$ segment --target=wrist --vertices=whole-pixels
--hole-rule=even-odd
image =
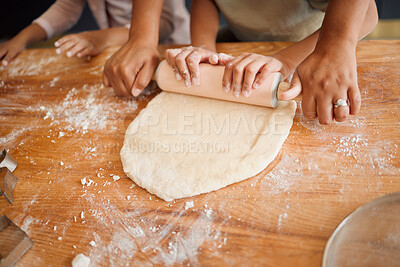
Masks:
[[[208,50],[214,52],[216,52],[216,46],[210,45],[201,44],[201,45],[192,44],[193,47],[197,47]]]
[[[200,47],[206,49],[216,52],[216,44],[215,40],[211,35],[203,33],[204,34],[191,34],[192,44],[192,46],[196,47]]]
[[[339,53],[347,51],[352,51],[355,53],[357,42],[354,42],[345,38],[341,39],[336,39],[332,40],[326,39],[320,39],[317,43],[314,52],[321,53],[329,54],[334,53]]]
[[[129,38],[127,42],[123,45],[129,47],[129,49],[133,49],[135,50],[139,48],[145,48],[149,49],[158,50],[158,44],[154,42],[146,40],[131,38]]]
[[[11,39],[11,43],[12,42],[17,46],[23,46],[21,47],[26,48],[28,45],[29,41],[25,36],[21,35],[16,35],[15,37]]]
[[[36,42],[46,39],[46,33],[43,28],[41,28],[38,24],[34,23],[24,29],[15,36],[15,37],[11,39],[19,45],[24,47],[24,48],[35,43]]]
[[[284,70],[282,71],[287,73],[281,73],[284,74],[289,75],[293,73],[299,64],[299,62],[295,62],[285,55],[284,51],[280,50],[282,51],[280,51],[270,56],[278,60],[282,63]]]
[[[340,46],[348,48],[355,48],[358,42],[358,34],[356,34],[357,30],[354,26],[346,24],[342,25],[335,21],[335,23],[329,23],[324,21],[322,26],[320,32],[316,45],[316,49],[322,49],[326,50],[330,49],[334,49]]]
[[[153,32],[154,33],[144,31],[142,30],[137,30],[131,29],[129,32],[128,42],[131,43],[148,45],[157,47],[158,43],[158,31],[157,33]]]
[[[199,41],[194,40],[196,41],[193,41],[191,45],[194,47],[198,47],[209,50],[215,52],[217,51],[216,46],[217,45],[213,42],[209,42]]]
[[[157,48],[158,46],[158,42],[156,42],[153,40],[147,40],[139,38],[133,37],[130,36],[126,44],[127,44],[131,46],[137,46],[153,48]]]
[[[108,47],[115,46],[120,46],[127,42],[128,41],[129,31],[127,28],[123,27],[120,27],[116,28],[111,28],[92,32],[98,34],[100,39],[100,43],[104,45],[104,49]]]

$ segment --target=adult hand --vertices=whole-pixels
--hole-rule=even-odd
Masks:
[[[103,75],[103,82],[105,86],[112,86],[116,94],[120,96],[130,97],[131,95],[138,96],[148,84],[159,62],[159,54],[156,46],[150,45],[146,43],[136,42],[128,42],[119,49],[105,64]]]
[[[339,122],[345,121],[348,118],[349,114],[353,115],[357,114],[360,109],[361,103],[361,98],[357,80],[357,75],[355,51],[354,47],[346,44],[337,44],[326,49],[321,48],[317,49],[300,64],[292,80],[292,87],[301,84],[303,92],[302,108],[304,116],[308,119],[313,119],[317,117],[321,124],[330,124],[335,120]],[[344,106],[334,107],[338,99],[344,99],[350,106]],[[284,100],[288,96],[282,95],[280,99]]]

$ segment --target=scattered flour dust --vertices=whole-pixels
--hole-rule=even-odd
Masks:
[[[278,220],[278,225],[277,223],[278,227],[278,231],[281,231],[281,228],[283,220],[288,218],[288,213],[284,212],[285,213],[280,214]]]
[[[112,175],[113,180],[116,181],[120,180],[121,177],[117,175]]]
[[[90,258],[86,256],[83,254],[78,254],[73,260],[71,263],[72,267],[88,267],[90,263]]]
[[[28,234],[30,233],[30,227],[32,223],[36,224],[40,224],[42,221],[38,219],[36,219],[30,216],[27,216],[24,220],[22,225],[21,228],[24,231]]]
[[[56,83],[61,79],[58,77],[54,77],[53,80],[50,81],[49,84],[50,87],[55,87]]]
[[[306,169],[310,170],[312,169],[314,173],[318,173],[318,166],[312,162],[308,162],[305,164],[298,159],[292,156],[284,155],[277,165],[266,175],[262,179],[262,186],[268,186],[268,192],[275,194],[280,194],[284,192],[290,191],[296,182],[295,178],[303,175],[303,170]]]
[[[35,54],[33,50],[30,55],[26,58],[18,57],[11,62],[9,66],[5,67],[0,67],[0,70],[7,70],[9,77],[18,76],[32,76],[42,74],[46,75],[52,73],[53,69],[48,67],[48,65],[57,61],[61,59],[61,57],[57,55],[48,57],[42,57],[38,61],[34,54]]]
[[[107,128],[112,130],[117,128],[109,127],[108,122],[118,116],[131,112],[137,108],[137,103],[132,100],[129,101],[116,98],[112,88],[105,87],[101,84],[89,85],[87,84],[80,88],[71,88],[60,104],[51,104],[47,106],[43,105],[38,105],[30,108],[34,111],[45,112],[43,119],[50,121],[50,125],[59,125],[63,131],[75,131],[78,133],[84,134],[91,130],[101,130]],[[62,137],[65,133],[63,133],[58,137]]]
[[[22,135],[26,132],[32,129],[32,127],[28,126],[30,127],[21,128],[23,129],[18,129],[14,130],[5,136],[4,137],[0,137],[0,144],[3,146],[9,145],[10,143],[15,142],[15,141],[18,137]]]
[[[368,139],[364,138],[362,134],[352,134],[345,136],[341,136],[334,139],[333,144],[337,144],[336,152],[341,154],[345,156],[349,156],[355,158],[357,157],[357,153],[359,152],[360,148],[364,147],[368,145]]]
[[[194,205],[193,201],[189,201],[185,203],[185,210],[189,209],[194,207]]]
[[[175,205],[179,209],[174,209],[171,213],[164,216],[154,213],[150,218],[145,204],[139,202],[135,202],[135,208],[128,212],[119,209],[107,202],[101,203],[92,201],[97,197],[93,194],[87,194],[87,200],[92,204],[92,208],[88,210],[88,214],[95,219],[98,227],[111,233],[111,238],[102,238],[99,234],[93,233],[97,247],[91,247],[89,251],[92,264],[99,265],[105,262],[109,265],[120,265],[124,263],[134,262],[136,266],[187,264],[193,266],[199,265],[198,256],[201,252],[201,247],[205,244],[217,253],[219,248],[227,244],[226,234],[220,231],[220,226],[215,224],[212,218],[213,210],[207,206],[194,210],[193,216],[187,216],[187,212],[184,208],[186,203]],[[126,201],[122,195],[120,201]],[[172,202],[167,205],[174,205]]]

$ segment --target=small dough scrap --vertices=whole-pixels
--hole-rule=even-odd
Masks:
[[[279,152],[291,129],[296,108],[296,101],[281,102],[279,107],[275,109],[172,93],[162,92],[153,99],[140,113],[129,126],[126,132],[124,143],[120,153],[124,171],[135,183],[161,198],[167,201],[196,195],[216,190],[256,175],[266,168]]]
[[[72,261],[72,267],[88,267],[90,263],[90,258],[86,256],[83,254],[78,254]]]

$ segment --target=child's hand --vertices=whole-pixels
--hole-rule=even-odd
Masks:
[[[292,85],[301,84],[303,91],[303,96],[302,107],[304,116],[309,120],[318,117],[320,124],[330,124],[335,120],[339,122],[345,121],[348,118],[349,114],[354,115],[359,111],[361,104],[361,98],[357,80],[357,75],[355,51],[354,47],[336,44],[326,49],[322,49],[316,50],[300,64],[292,80]],[[343,106],[335,107],[335,104],[338,99],[344,99],[350,106]]]
[[[200,75],[199,64],[206,62],[214,65],[219,64],[225,65],[234,58],[230,56],[222,53],[219,54],[214,51],[203,48],[190,46],[185,48],[171,49],[166,50],[165,56],[169,64],[174,70],[176,79],[179,81],[184,79],[186,87],[190,87],[192,85],[200,85]]]
[[[2,64],[3,66],[7,66],[16,56],[24,50],[26,46],[25,43],[16,38],[14,38],[6,42],[0,44],[0,60],[2,60]]]
[[[274,72],[281,72],[285,79],[292,72],[286,63],[284,59],[279,57],[278,55],[269,57],[257,54],[244,53],[234,59],[226,65],[223,78],[222,84],[225,91],[229,92],[232,88],[234,96],[239,97],[242,93],[245,97],[249,97],[253,89],[259,88],[269,75]]]
[[[90,31],[82,33],[66,35],[55,42],[55,46],[57,47],[56,52],[57,54],[61,54],[65,52],[68,57],[71,57],[75,55],[78,57],[82,57],[90,55],[93,56],[98,54],[105,49],[105,45],[104,34],[103,35],[98,31]]]

